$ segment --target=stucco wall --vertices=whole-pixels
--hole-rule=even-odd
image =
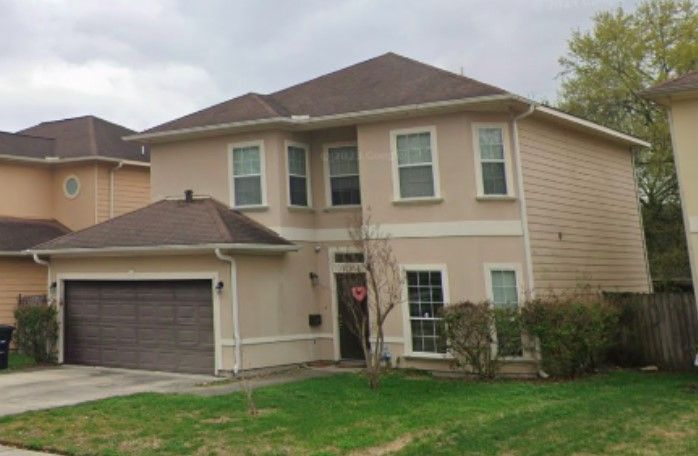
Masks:
[[[0,216],[35,218],[50,218],[52,214],[52,197],[53,187],[52,172],[49,167],[32,165],[28,165],[6,162],[1,162],[0,167],[0,206]]]
[[[571,292],[586,287],[611,291],[648,291],[650,286],[631,154],[628,148],[530,117],[520,123],[520,139],[524,181],[532,253],[535,287],[538,292],[557,291]]]

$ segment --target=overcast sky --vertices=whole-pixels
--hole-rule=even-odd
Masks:
[[[270,92],[390,51],[457,72],[531,98],[555,101],[560,69],[556,60],[565,53],[567,40],[574,29],[588,30],[593,13],[620,5],[631,8],[637,0],[461,0],[335,1],[141,0],[135,1],[21,0],[0,0],[0,130],[13,131],[47,120],[91,114],[140,130],[247,92]]]

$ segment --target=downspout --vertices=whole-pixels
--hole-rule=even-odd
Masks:
[[[241,342],[239,328],[239,310],[238,301],[236,298],[237,293],[236,272],[236,263],[233,257],[223,254],[220,248],[215,248],[215,256],[220,260],[230,264],[230,274],[229,289],[232,312],[235,349],[235,361],[233,369],[234,374],[237,375],[241,367]]]
[[[122,160],[117,165],[110,170],[110,184],[109,182],[110,188],[110,218],[114,218],[114,211],[115,189],[115,177],[114,175],[116,171],[123,167],[124,163]]]
[[[520,216],[522,228],[524,245],[524,252],[526,264],[526,271],[527,287],[530,298],[535,298],[535,293],[533,271],[533,265],[531,249],[530,236],[527,217],[527,210],[526,199],[524,189],[522,165],[518,128],[518,121],[527,117],[535,111],[536,105],[531,103],[527,111],[513,118],[512,122],[514,145],[514,151],[516,163],[517,183],[517,187],[519,196]]]

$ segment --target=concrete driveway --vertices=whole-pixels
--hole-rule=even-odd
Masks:
[[[76,404],[89,401],[144,392],[191,392],[197,389],[196,385],[221,380],[212,376],[166,373],[79,366],[60,366],[60,367],[4,374],[0,374],[0,416],[15,414],[31,410],[36,410]]]

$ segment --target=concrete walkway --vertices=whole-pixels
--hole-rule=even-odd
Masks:
[[[0,456],[53,456],[52,454],[27,450],[19,449],[0,445]]]

